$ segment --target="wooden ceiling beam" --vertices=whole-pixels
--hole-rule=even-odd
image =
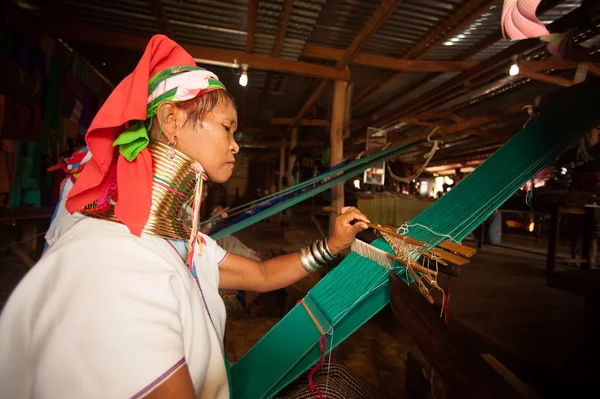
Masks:
[[[149,0],[150,5],[153,12],[160,28],[163,33],[170,38],[174,40],[174,33],[171,25],[161,0]]]
[[[254,52],[255,41],[256,37],[256,32],[258,13],[258,0],[249,0],[248,6],[247,25],[246,49],[246,53],[250,54]]]
[[[502,35],[500,30],[489,35],[477,45],[467,51],[460,54],[456,59],[465,61],[469,59],[502,39]],[[406,89],[399,95],[395,98],[392,99],[388,102],[393,102],[413,91],[416,90],[440,75],[438,74],[433,74],[420,80]],[[358,107],[370,97],[373,93],[375,91],[379,89],[378,82],[376,81],[372,85],[363,91],[365,96],[362,101],[352,105]],[[373,121],[374,119],[385,120],[390,117],[389,112],[381,116],[377,116],[376,111],[370,115]]]
[[[545,59],[547,60],[533,61],[519,61],[518,64],[520,71],[528,71],[535,72],[549,70],[561,70],[576,69],[579,64],[577,61],[568,60],[564,59]]]
[[[555,76],[541,72],[537,72],[526,70],[520,71],[519,76],[525,77],[530,79],[552,84],[564,87],[571,87],[574,83],[572,80],[557,76]]]
[[[280,14],[279,25],[278,29],[272,49],[271,54],[272,57],[279,58],[283,44],[292,8],[293,0],[284,0]],[[267,102],[269,90],[270,90],[274,76],[272,72],[268,72],[265,79],[259,99],[259,115],[262,115],[262,110]]]
[[[408,52],[401,57],[405,59],[421,59],[441,45],[450,38],[461,31],[490,7],[498,1],[495,0],[470,0],[458,10],[451,14],[448,19],[432,31]],[[368,87],[356,96],[353,107],[361,106],[367,100],[381,87],[396,77],[396,73],[381,74],[380,77]]]
[[[443,135],[457,134],[462,132],[471,131],[482,128],[501,120],[505,120],[527,114],[526,107],[530,105],[529,101],[519,104],[513,105],[501,110],[481,116],[470,118],[452,125],[440,128],[436,133],[436,137]],[[404,137],[402,133],[388,134],[390,145],[396,145],[425,140],[430,133],[430,131],[408,137]]]
[[[410,103],[395,110],[391,111],[386,115],[395,115],[392,117],[378,119],[378,126],[390,123],[410,113],[413,113],[422,108],[433,99],[439,100],[442,96],[455,91],[456,89],[478,77],[490,72],[502,65],[513,56],[532,49],[541,45],[540,39],[534,38],[519,41],[507,48],[479,63],[472,68],[463,72],[454,78],[428,91]],[[576,24],[582,12],[579,8],[565,15],[548,26],[549,31],[562,32],[570,28]]]
[[[330,126],[331,122],[330,119],[301,119],[298,123],[299,126],[326,127]],[[271,118],[269,122],[270,125],[289,126],[294,122],[294,118]],[[353,119],[351,123],[363,123],[368,122],[363,118],[359,119]]]
[[[60,38],[68,42],[75,42],[123,49],[140,53],[144,51],[150,38],[143,36],[121,33],[113,31],[99,29],[79,24],[65,24],[45,19],[40,19],[26,12],[15,13],[7,19],[9,27],[13,30],[19,32],[25,31],[27,26],[38,26],[41,33],[51,37]],[[244,52],[214,48],[192,44],[180,43],[180,45],[196,59],[203,59],[226,63],[233,63],[236,59],[238,64],[247,64],[252,68],[260,70],[274,71],[317,78],[350,81],[350,72],[346,70],[303,62],[277,58],[256,54],[248,54]]]
[[[353,41],[336,63],[336,69],[342,70],[346,70],[349,65],[359,53],[363,46],[368,41],[395,10],[403,0],[382,0],[378,8],[364,25],[359,33],[355,37]],[[289,127],[292,129],[296,126],[299,120],[311,110],[314,105],[320,98],[323,94],[328,86],[328,82],[323,80],[317,88],[309,98],[295,118],[293,124]]]
[[[258,0],[249,0],[248,6],[246,46],[246,53],[251,55],[254,51],[258,13]],[[242,131],[246,128],[249,104],[249,93],[250,89],[247,85],[243,90],[242,105],[242,111],[240,127]]]
[[[276,37],[273,46],[271,56],[274,57],[279,57],[283,44],[287,27],[291,13],[292,8],[293,0],[284,0],[280,16],[279,25]]]
[[[358,53],[352,64],[397,71],[436,72],[461,71],[473,67],[478,62],[466,61],[432,61],[414,60],[398,58],[366,53]],[[326,60],[340,61],[341,59],[345,50],[313,45],[306,45],[302,53],[303,57]]]

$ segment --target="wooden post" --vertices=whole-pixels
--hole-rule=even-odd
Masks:
[[[343,160],[343,143],[344,125],[346,104],[347,82],[343,81],[336,81],[334,85],[334,93],[333,97],[330,139],[330,165],[331,167],[339,163]],[[344,184],[340,183],[331,189],[331,206],[335,212],[340,212],[344,204]],[[329,234],[332,234],[335,218],[335,214],[330,215]]]
[[[283,179],[285,171],[286,149],[286,144],[284,140],[280,149],[280,159],[279,170],[278,187],[278,191],[284,190],[283,189]]]
[[[293,127],[291,134],[291,139],[289,147],[288,158],[288,168],[287,172],[288,180],[288,187],[293,186],[294,184],[294,178],[292,172],[296,159],[296,155],[294,155],[290,152],[298,145],[298,127]]]

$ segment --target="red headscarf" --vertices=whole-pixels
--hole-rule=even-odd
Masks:
[[[130,121],[144,121],[146,117],[148,94],[148,85],[150,78],[159,72],[175,66],[196,66],[193,59],[180,45],[163,35],[155,35],[149,42],[144,53],[135,70],[116,87],[96,115],[86,135],[86,141],[92,156],[70,192],[66,204],[66,209],[71,213],[80,211],[85,206],[104,196],[111,181],[116,174],[118,198],[115,208],[115,216],[128,227],[132,234],[140,236],[150,214],[152,195],[152,159],[148,149],[143,149],[131,163],[119,153],[119,149],[112,144]]]

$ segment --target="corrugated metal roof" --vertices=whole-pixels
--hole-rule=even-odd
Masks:
[[[354,38],[379,5],[377,1],[358,1],[336,0],[329,0],[321,12],[316,25],[309,38],[307,43],[312,44],[345,49],[351,44]]]
[[[306,43],[342,49],[348,47],[379,5],[380,1],[356,0],[295,0],[293,4],[279,57],[298,61]],[[211,47],[242,51],[246,49],[248,0],[161,0],[177,41]],[[406,53],[465,4],[468,0],[404,0],[374,35],[364,45],[360,52],[399,57]],[[248,89],[249,99],[248,119],[261,126],[268,117],[293,117],[319,81],[308,77],[254,70],[250,64]],[[147,0],[63,0],[67,7],[73,11],[79,22],[99,28],[149,37],[162,31]],[[452,99],[427,111],[455,108],[462,116],[467,117],[503,106],[526,96],[532,96],[557,87],[499,74],[479,77],[473,85],[451,94]],[[459,72],[437,73],[410,72],[398,74],[383,86],[358,109],[354,110],[354,116],[365,116],[376,110],[376,116],[382,116],[394,109],[405,106],[427,92],[456,76]],[[448,41],[430,52],[425,58],[429,60],[455,60],[460,59],[494,36],[499,37],[502,0],[496,3]],[[284,0],[259,0],[258,5],[257,30],[254,50],[256,54],[271,55],[279,26]],[[238,70],[210,65],[206,67],[218,74],[235,98],[240,108],[243,100],[243,89],[238,82]],[[375,68],[351,65],[355,95],[385,72]],[[540,16],[541,22],[548,24],[579,7],[581,0],[566,0]],[[57,17],[57,12],[50,3],[39,0],[18,0],[43,17]],[[480,61],[496,54],[511,45],[510,41],[502,39],[473,55],[471,60]],[[325,116],[331,100],[329,93],[318,102],[316,116]],[[600,43],[600,36],[586,37],[583,45],[595,49]],[[432,78],[412,92],[405,90],[428,77]],[[302,60],[321,65],[332,65],[332,61]],[[410,134],[424,129],[419,127],[411,127],[405,130]],[[266,98],[264,94],[267,76],[271,76]]]
[[[400,56],[408,51],[428,35],[431,30],[435,29],[465,2],[464,0],[443,1],[429,0],[404,0],[372,38],[364,46],[363,51],[373,53],[391,56]]]
[[[415,90],[412,91],[394,101],[389,102],[376,112],[376,115],[380,116],[391,110],[395,109],[414,100],[423,94],[458,75],[460,72],[447,72],[436,75],[429,81],[424,84]]]

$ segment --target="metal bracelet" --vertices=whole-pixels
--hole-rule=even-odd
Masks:
[[[324,264],[328,262],[323,255],[325,254],[321,251],[320,251],[318,246],[320,241],[318,240],[311,244],[309,248],[311,253],[315,259],[320,265]]]
[[[328,239],[325,239],[324,243],[324,247],[327,253],[332,259],[332,260],[336,258],[336,256],[334,256],[328,246]]]
[[[332,261],[334,258],[328,250],[327,251],[326,245],[326,241],[320,240],[318,241],[317,242],[317,246],[319,251],[324,259],[328,262]]]
[[[302,265],[305,269],[307,272],[311,273],[317,270],[320,266],[314,259],[310,256],[308,247],[305,247],[301,249],[299,257]]]

